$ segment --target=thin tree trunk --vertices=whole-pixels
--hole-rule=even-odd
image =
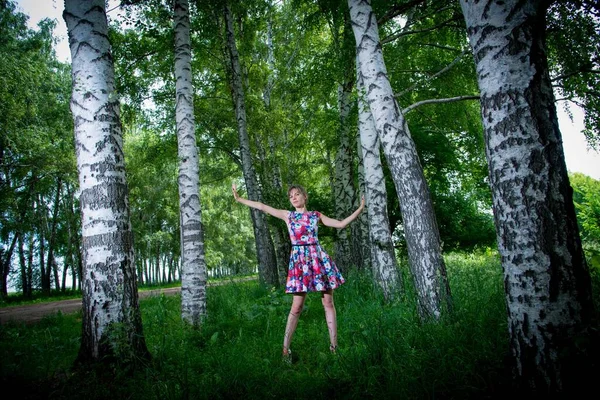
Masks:
[[[368,0],[348,0],[360,65],[359,73],[367,91],[367,98],[377,131],[381,143],[395,184],[403,219],[410,265],[417,294],[419,315],[423,319],[440,319],[444,306],[450,307],[451,301],[445,263],[442,254],[439,233],[431,198],[415,146],[403,116],[395,100],[384,62],[376,18]]]
[[[360,248],[360,258],[361,262],[358,266],[360,270],[372,269],[372,261],[369,219],[367,206],[367,211],[360,214],[357,220],[357,223],[353,224],[359,226],[355,229],[353,228],[352,235],[353,241],[352,239],[353,246]],[[356,133],[357,155],[358,164],[357,171],[359,193],[366,197],[366,179],[360,134],[360,126]]]
[[[179,161],[179,176],[178,180],[180,207],[182,268],[183,272],[182,281],[182,319],[192,326],[199,326],[206,315],[206,267],[200,197],[199,172],[199,159],[196,143],[193,98],[194,94],[192,80],[189,5],[187,0],[176,0],[174,5],[175,57],[176,92],[176,114]]]
[[[370,109],[366,101],[366,91],[364,87],[364,83],[359,73],[357,83],[360,143],[365,173],[365,191],[371,247],[370,252],[374,279],[381,288],[386,299],[390,300],[397,296],[402,287],[402,282],[395,255],[395,251],[391,233],[387,207],[387,194],[380,152],[380,143]]]
[[[355,200],[355,192],[353,170],[352,148],[350,138],[350,125],[349,118],[351,110],[353,79],[350,78],[338,87],[339,131],[339,144],[335,158],[335,164],[333,186],[333,190],[336,218],[341,220],[352,213]],[[357,260],[353,256],[353,252],[350,245],[350,229],[335,230],[334,257],[337,265],[342,271],[351,266],[356,267]]]
[[[63,266],[62,275],[61,285],[60,288],[62,292],[66,292],[66,283],[67,275],[70,264],[70,254],[66,254],[65,257],[65,261]]]
[[[25,240],[24,235],[19,235],[18,244],[19,261],[21,277],[21,283],[23,295],[26,299],[30,297],[30,292],[28,292],[27,270],[27,266],[25,253],[24,242]]]
[[[68,227],[70,240],[68,244],[73,260],[72,264],[73,272],[73,290],[77,289],[81,290],[81,284],[83,280],[83,261],[81,256],[82,252],[79,228],[80,219],[76,215],[74,208],[75,201],[74,192],[67,181],[66,187],[67,195],[67,209],[66,214],[68,215],[69,225]]]
[[[548,66],[545,38],[547,1],[486,1],[476,2],[461,0],[475,62],[480,92],[485,142],[498,244],[503,266],[511,350],[517,387],[541,393],[562,393],[568,381],[585,376],[587,366],[575,356],[585,351],[585,338],[589,333],[593,310],[590,275],[582,249],[565,161]]]
[[[271,200],[273,200],[276,205],[278,200],[284,192],[283,187],[280,164],[276,158],[274,135],[268,135],[268,149],[270,152],[270,156],[261,158],[268,188],[271,196],[266,196]],[[269,225],[273,241],[279,278],[279,282],[284,285],[287,278],[289,256],[291,249],[288,230],[281,222]],[[267,82],[263,91],[263,101],[267,112],[271,113],[271,94],[275,81],[275,73],[276,75],[273,36],[272,22],[270,18],[267,22],[267,60],[269,67],[269,74]]]
[[[4,252],[0,251],[0,265],[1,269],[0,280],[0,297],[5,298],[8,294],[7,285],[10,268],[11,263],[12,255],[16,246],[19,236],[19,232],[13,233],[13,238],[9,247],[8,251]]]
[[[33,266],[34,244],[34,236],[32,232],[29,236],[28,250],[27,267],[27,290],[26,297],[32,297],[33,291]]]
[[[46,208],[40,195],[38,195],[37,208],[36,213],[39,215],[38,224],[39,252],[39,261],[41,285],[41,289],[43,293],[47,295],[50,293],[50,289],[49,272],[46,271],[45,256],[45,246],[47,226],[46,215]]]
[[[104,0],[81,1],[77,0],[65,0],[64,18],[67,26],[71,53],[73,90],[70,104],[74,122],[76,155],[78,168],[82,223],[84,280],[83,291],[83,323],[81,344],[77,360],[81,363],[94,363],[109,359],[117,354],[130,354],[133,360],[145,359],[149,357],[143,333],[141,316],[139,307],[133,247],[133,236],[130,220],[128,194],[123,153],[123,142],[119,112],[119,103],[115,92],[114,73]]]
[[[56,233],[58,222],[58,218],[60,203],[60,199],[62,187],[62,181],[60,178],[57,180],[56,193],[53,206],[52,217],[50,231],[50,235],[48,239],[48,246],[47,273],[49,283],[50,281],[50,277],[52,272],[54,272],[55,287],[57,291],[60,289],[60,283],[54,255],[55,251],[56,237]]]
[[[233,23],[230,9],[226,5],[224,12],[226,27],[227,44],[230,66],[232,97],[234,102],[239,138],[243,172],[249,199],[255,201],[263,201],[261,192],[252,162],[249,137],[247,129],[244,93],[242,82],[241,67],[235,39]],[[279,283],[276,258],[272,240],[268,227],[265,214],[258,210],[251,208],[250,212],[252,217],[259,268],[259,279],[262,284],[278,287]]]

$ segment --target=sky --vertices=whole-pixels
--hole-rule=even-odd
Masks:
[[[559,104],[557,108],[560,128],[562,134],[566,165],[569,172],[579,172],[600,181],[600,153],[592,150],[588,149],[585,137],[582,132],[584,115],[582,110],[574,106],[570,107],[573,117],[572,121],[563,109],[563,104]],[[67,30],[65,22],[62,18],[64,0],[17,0],[16,3],[19,10],[30,17],[29,22],[30,28],[37,29],[37,23],[43,18],[57,19],[57,26],[55,30],[55,35],[59,40],[56,49],[57,57],[64,62],[70,62],[70,52],[68,47]],[[117,3],[117,0],[109,0],[108,10],[112,10]],[[116,10],[108,13],[109,18]]]

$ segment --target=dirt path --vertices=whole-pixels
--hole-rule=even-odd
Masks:
[[[34,323],[39,321],[46,316],[58,313],[59,311],[64,314],[74,313],[82,309],[82,299],[72,299],[52,302],[18,306],[12,306],[0,308],[0,325],[10,321],[15,322]],[[161,294],[171,295],[180,293],[181,287],[174,287],[174,288],[140,291],[139,296],[140,299],[151,296],[157,296]],[[207,286],[213,286],[235,282],[251,280],[255,280],[257,277],[247,277],[233,280],[214,282],[210,282]]]

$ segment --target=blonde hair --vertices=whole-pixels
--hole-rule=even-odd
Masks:
[[[287,192],[288,198],[289,196],[291,191],[295,189],[296,190],[298,190],[301,194],[305,196],[306,199],[308,199],[308,195],[306,190],[303,186],[294,184],[292,185],[290,185]]]

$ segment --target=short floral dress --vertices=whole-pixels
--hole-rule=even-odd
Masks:
[[[343,277],[333,261],[322,248],[318,241],[318,224],[321,214],[315,211],[303,213],[304,212],[291,211],[288,215],[287,223],[292,245],[285,293],[301,293],[315,291],[325,291],[335,289],[345,282]]]

